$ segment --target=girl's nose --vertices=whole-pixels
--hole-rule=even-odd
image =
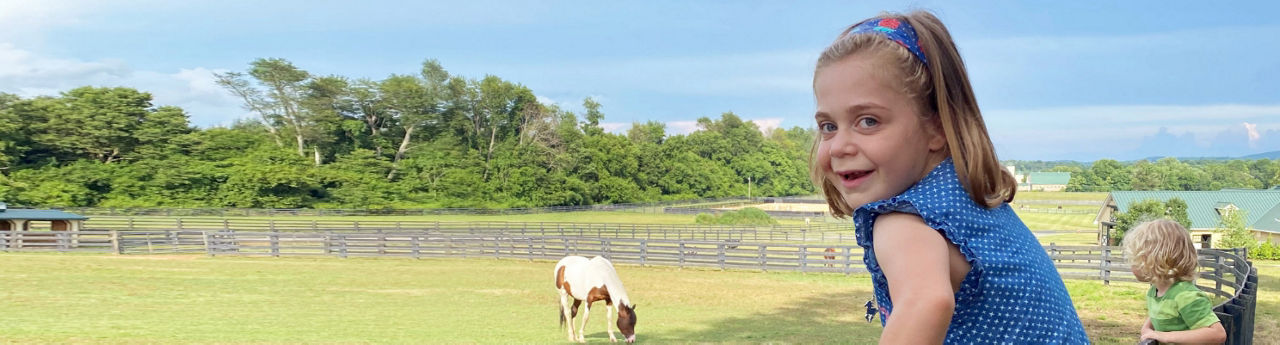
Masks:
[[[833,139],[831,154],[833,156],[850,156],[858,154],[858,148],[851,135],[845,134],[837,134]]]

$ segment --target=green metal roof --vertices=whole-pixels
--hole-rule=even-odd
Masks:
[[[1067,185],[1070,179],[1070,172],[1031,172],[1029,175],[1029,183],[1039,185]]]
[[[1127,212],[1130,205],[1144,200],[1153,199],[1163,202],[1175,197],[1187,201],[1188,213],[1193,229],[1212,229],[1218,226],[1221,219],[1217,210],[1229,204],[1246,211],[1246,223],[1250,228],[1268,231],[1280,232],[1280,221],[1275,219],[1280,217],[1280,190],[1237,190],[1205,191],[1112,191],[1109,196],[1114,202],[1120,212]]]
[[[1253,225],[1255,229],[1273,232],[1280,232],[1280,203],[1278,205],[1262,215],[1261,219]]]
[[[6,209],[0,212],[0,220],[20,219],[27,220],[87,220],[88,218],[80,215],[56,210],[18,209]]]

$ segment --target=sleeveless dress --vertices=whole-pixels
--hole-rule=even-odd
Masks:
[[[946,158],[923,179],[899,195],[862,206],[855,210],[854,219],[858,244],[864,249],[864,261],[871,276],[883,326],[892,315],[893,303],[886,279],[873,251],[872,231],[876,218],[883,214],[897,212],[919,215],[928,226],[936,230],[959,249],[972,268],[955,294],[955,310],[946,334],[945,344],[982,344],[1035,343],[1085,344],[1089,341],[1058,271],[1038,241],[1007,204],[989,210],[974,202],[959,182],[952,159]]]

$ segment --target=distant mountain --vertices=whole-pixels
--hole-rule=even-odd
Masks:
[[[1280,151],[1272,151],[1270,152],[1266,152],[1244,156],[1238,157],[1174,157],[1181,161],[1206,160],[1231,160],[1242,159],[1246,160],[1269,159],[1280,159]],[[1143,159],[1153,162],[1163,158],[1163,156],[1151,156]],[[1135,163],[1138,160],[1134,160]]]
[[[1280,150],[1276,151],[1272,151],[1240,157],[1243,159],[1265,159],[1263,158],[1270,159],[1280,159]]]

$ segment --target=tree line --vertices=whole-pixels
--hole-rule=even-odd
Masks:
[[[26,98],[0,93],[0,201],[25,206],[334,208],[523,207],[616,203],[739,196],[784,196],[814,193],[808,178],[807,159],[814,131],[798,127],[761,132],[758,126],[731,113],[698,118],[698,131],[672,136],[662,122],[635,123],[624,135],[606,132],[600,125],[605,116],[601,104],[587,97],[581,114],[539,102],[528,87],[490,75],[477,79],[450,74],[436,60],[425,60],[419,72],[391,75],[381,80],[312,74],[282,58],[255,59],[246,71],[216,74],[217,82],[255,116],[224,127],[193,128],[183,108],[153,105],[150,93],[126,87],[81,87],[53,96]]]
[[[1116,190],[1132,190],[1145,191],[1158,190],[1181,191],[1207,191],[1236,188],[1241,189],[1269,189],[1280,185],[1280,160],[1261,159],[1253,160],[1195,160],[1181,161],[1172,157],[1165,157],[1152,162],[1147,160],[1125,163],[1110,159],[1101,159],[1088,164],[1072,162],[1006,161],[1005,165],[1014,165],[1020,171],[1046,170],[1053,172],[1070,172],[1071,176],[1066,190],[1070,192],[1106,192]]]

